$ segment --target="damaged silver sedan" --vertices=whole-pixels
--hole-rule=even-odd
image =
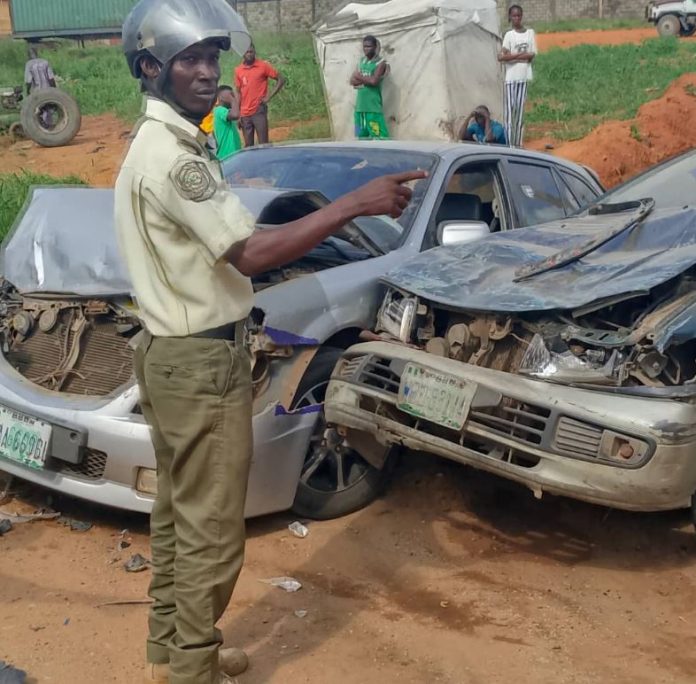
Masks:
[[[338,449],[358,451],[378,469],[388,464],[393,447],[401,445],[445,457],[524,484],[539,498],[546,492],[628,510],[653,511],[689,507],[696,488],[696,209],[656,209],[652,200],[597,206],[581,216],[488,238],[475,246],[440,247],[403,264],[385,277],[389,287],[369,342],[349,348],[336,368],[328,388],[325,410],[330,427],[326,436]]]

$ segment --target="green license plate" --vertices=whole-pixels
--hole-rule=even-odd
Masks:
[[[398,408],[412,415],[455,430],[461,430],[466,422],[473,397],[476,390],[476,384],[468,382],[454,376],[427,368],[413,363],[407,363],[401,378],[397,403]]]
[[[45,422],[9,408],[0,405],[0,456],[36,469],[42,469],[45,463],[52,431],[52,426]]]

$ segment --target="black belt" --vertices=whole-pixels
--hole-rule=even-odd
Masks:
[[[220,339],[230,341],[235,341],[236,333],[236,329],[239,323],[229,323],[217,327],[201,331],[190,335],[190,337],[201,338]]]

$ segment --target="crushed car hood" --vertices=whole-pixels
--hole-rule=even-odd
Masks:
[[[0,247],[0,272],[21,294],[34,293],[57,293],[91,297],[108,297],[128,295],[132,292],[132,286],[125,264],[121,258],[114,228],[114,190],[73,187],[40,187],[33,189],[20,215]],[[273,202],[293,201],[301,195],[305,208],[317,209],[328,203],[328,199],[316,192],[269,188],[234,187],[234,191],[242,202],[260,223],[264,222],[265,215]],[[363,237],[357,227],[351,224],[345,230],[354,243],[361,243]],[[369,251],[373,251],[372,245],[363,245]]]
[[[656,210],[641,221],[637,211],[600,215],[584,215],[542,225],[496,234],[474,243],[434,248],[406,261],[382,279],[389,284],[447,307],[472,311],[526,312],[577,308],[612,298],[642,294],[682,273],[696,264],[696,209]],[[579,258],[533,275],[523,276],[543,262],[553,263],[555,255],[582,251],[588,241],[600,239],[622,227],[626,228]]]

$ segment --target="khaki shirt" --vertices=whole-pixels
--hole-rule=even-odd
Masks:
[[[219,162],[213,158],[205,146],[206,137],[198,127],[181,117],[165,102],[148,98],[145,116],[141,122],[118,177],[115,188],[115,223],[120,247],[129,271],[142,320],[152,334],[158,336],[183,336],[243,319],[249,314],[254,299],[251,281],[221,258],[233,244],[249,238],[255,227],[254,219],[223,180]]]

